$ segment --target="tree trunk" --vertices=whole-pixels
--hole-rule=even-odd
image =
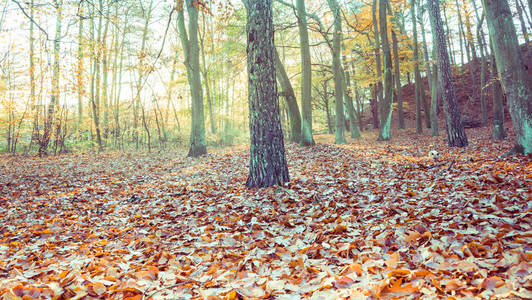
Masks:
[[[528,67],[524,63],[521,54],[515,28],[512,19],[512,15],[507,0],[483,0],[489,32],[492,39],[495,57],[499,74],[503,88],[507,96],[510,113],[516,133],[516,144],[512,152],[515,152],[527,154],[532,153],[532,90],[531,92],[532,81],[527,71]]]
[[[421,109],[421,105],[423,100],[422,93],[424,94],[424,86],[420,74],[419,67],[419,63],[417,31],[416,13],[415,10],[416,4],[416,0],[410,0],[410,5],[412,19],[413,29],[414,50],[413,57],[414,65],[415,87],[415,93],[416,115],[416,133],[421,134],[423,130],[422,128]]]
[[[281,126],[277,87],[275,73],[275,56],[274,33],[272,10],[272,0],[244,0],[247,16],[246,21],[248,76],[248,96],[250,119],[249,123],[251,140],[250,149],[249,175],[245,185],[249,187],[266,187],[290,181],[285,155],[283,135]]]
[[[312,131],[312,108],[311,103],[312,97],[311,93],[312,85],[312,79],[311,60],[309,43],[308,32],[307,17],[305,5],[305,0],[296,0],[296,5],[298,17],[298,22],[300,41],[300,47],[302,68],[301,97],[302,114],[301,127],[301,144],[304,146],[310,146],[315,144]]]
[[[446,5],[443,6],[443,11],[445,22],[446,29],[445,33],[447,44],[449,48],[450,56],[450,63],[453,65],[457,65],[453,43],[452,44],[453,39],[451,37],[451,33],[449,27],[449,23],[446,11]]]
[[[436,35],[438,51],[438,71],[441,72],[441,80],[444,102],[444,107],[446,118],[448,141],[448,145],[452,147],[463,147],[467,146],[468,142],[467,138],[461,119],[453,83],[449,61],[449,57],[445,41],[445,37],[440,13],[439,0],[428,0],[432,31]]]
[[[380,48],[381,48],[377,17],[377,0],[373,0],[372,11],[372,15],[374,27],[374,34],[375,42],[374,46],[375,48],[376,74],[378,79],[376,83],[375,90],[375,96],[374,103],[371,103],[372,107],[373,119],[373,125],[374,129],[379,128],[379,117],[378,108],[379,104],[382,100],[383,96],[382,76],[382,72]]]
[[[526,27],[526,24],[523,15],[523,9],[520,4],[519,1],[520,0],[516,0],[516,9],[518,13],[518,17],[520,22],[522,33],[526,43],[529,44],[530,41],[528,35]]]
[[[200,72],[199,59],[198,30],[198,10],[194,0],[186,0],[188,16],[188,35],[184,22],[184,6],[178,13],[178,27],[185,55],[185,62],[192,100],[192,116],[190,140],[190,145],[188,155],[190,157],[197,157],[207,153],[205,135],[204,112]]]
[[[441,96],[441,89],[440,87],[441,77],[438,71],[437,60],[438,49],[437,48],[437,41],[435,34],[433,37],[433,59],[434,59],[431,77],[432,82],[431,99],[431,136],[439,136],[438,119],[438,107],[439,99]]]
[[[354,109],[353,100],[350,81],[350,77],[349,70],[344,69],[344,97],[345,99],[349,117],[349,127],[351,138],[359,138],[361,137],[356,114]],[[344,66],[346,64],[344,59]]]
[[[29,149],[33,144],[33,142],[38,142],[38,116],[39,112],[38,108],[36,104],[36,90],[35,67],[35,51],[34,47],[35,43],[34,30],[34,23],[30,21],[30,34],[29,43],[30,41],[29,50],[29,63],[30,85],[30,100],[31,110],[33,117],[33,123],[32,134]],[[34,20],[34,0],[30,1],[30,17]]]
[[[426,77],[428,82],[429,90],[429,95],[431,92],[431,79],[432,77],[431,72],[428,55],[428,51],[426,43],[425,31],[423,21],[423,12],[424,10],[419,3],[420,9],[418,13],[419,15],[419,21],[422,33],[422,44],[425,64],[426,70],[427,68]],[[422,83],[421,88],[421,98],[423,109],[425,120],[425,125],[428,129],[431,127],[430,110],[427,97],[426,96],[424,83]]]
[[[343,97],[343,78],[342,74],[343,70],[341,64],[341,45],[342,35],[341,12],[337,0],[328,0],[329,7],[333,13],[334,19],[333,44],[333,61],[332,68],[334,77],[335,91],[335,105],[336,121],[335,140],[335,144],[346,144],[345,133],[345,121]]]
[[[83,77],[83,59],[84,61],[83,52],[84,45],[83,28],[83,17],[80,15],[83,13],[83,9],[82,2],[80,2],[79,7],[79,11],[80,17],[79,15],[78,36],[78,45],[77,60],[78,58],[77,67],[77,81],[78,103],[78,129],[81,133],[81,128],[83,120]]]
[[[54,47],[54,58],[52,78],[51,87],[52,88],[51,93],[50,103],[48,108],[48,112],[44,124],[44,130],[42,139],[40,144],[39,151],[40,156],[47,154],[47,150],[52,132],[52,127],[54,119],[55,107],[57,103],[59,96],[60,63],[59,50],[60,52],[61,32],[62,10],[62,0],[54,0],[53,5],[56,11],[56,31],[54,41],[53,43]]]
[[[491,61],[492,69],[491,73],[492,77],[492,92],[493,114],[493,131],[492,138],[498,140],[503,140],[506,136],[504,124],[504,97],[498,74],[495,56],[490,56],[492,57]]]
[[[214,116],[213,107],[213,100],[212,102],[211,91],[208,78],[208,69],[206,63],[206,58],[204,48],[204,37],[200,35],[200,49],[202,57],[202,64],[203,66],[202,71],[203,77],[203,81],[205,85],[205,89],[207,96],[207,102],[209,115],[210,127],[211,133],[215,134],[216,132]],[[204,13],[202,20],[203,20],[203,34],[205,34],[206,28],[205,21],[206,17]]]
[[[390,133],[392,110],[393,85],[392,78],[392,60],[390,47],[388,37],[386,5],[387,0],[379,0],[379,15],[380,33],[381,37],[384,61],[384,98],[379,104],[380,124],[380,128],[378,140],[383,141],[389,140],[391,138]]]
[[[290,123],[291,128],[290,133],[290,139],[292,142],[299,143],[301,142],[301,118],[296,98],[290,80],[280,59],[277,51],[275,48],[275,67],[278,80],[282,89],[282,93],[281,93],[286,101],[289,113]]]
[[[399,129],[404,129],[405,125],[403,107],[403,101],[401,81],[400,74],[400,62],[398,52],[398,43],[396,34],[394,30],[392,30],[392,37],[394,68],[394,73],[395,87],[398,105],[398,123]]]

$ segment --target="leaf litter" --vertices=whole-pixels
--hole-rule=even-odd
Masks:
[[[529,157],[498,157],[512,146],[509,141],[492,142],[486,129],[470,131],[471,146],[465,149],[448,149],[442,139],[425,136],[409,137],[405,134],[388,143],[375,143],[372,136],[340,146],[329,145],[325,136],[318,145],[308,148],[286,145],[292,181],[287,185],[258,190],[244,188],[248,157],[246,148],[210,154],[198,159],[185,158],[178,154],[109,153],[100,155],[73,154],[42,159],[6,156],[0,157],[0,294],[3,299],[37,298],[194,299],[352,299],[437,298],[532,299],[532,165]],[[442,154],[437,162],[427,156],[430,147]]]

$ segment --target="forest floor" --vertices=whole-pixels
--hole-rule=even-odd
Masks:
[[[25,295],[34,298],[72,298],[187,299],[194,298],[217,299],[268,298],[289,299],[388,298],[401,297],[434,299],[438,297],[473,298],[532,298],[532,174],[532,162],[529,156],[499,157],[513,146],[511,141],[492,141],[487,127],[467,130],[470,147],[448,149],[443,139],[401,131],[389,142],[375,142],[376,132],[364,132],[364,138],[339,146],[331,145],[332,136],[318,136],[316,147],[304,148],[291,144],[286,147],[291,179],[289,185],[264,189],[244,188],[247,172],[248,156],[247,147],[219,150],[199,159],[185,158],[182,153],[109,153],[98,155],[69,155],[44,158],[0,156],[0,299],[16,299]],[[431,147],[441,152],[442,156],[437,162],[427,157]]]

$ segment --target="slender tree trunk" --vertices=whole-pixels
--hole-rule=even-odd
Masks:
[[[493,45],[495,57],[499,74],[503,88],[507,96],[510,113],[516,134],[516,144],[512,152],[528,154],[532,152],[532,81],[528,73],[526,64],[524,64],[521,54],[515,28],[512,19],[512,15],[507,0],[483,0],[483,3],[489,30]]]
[[[522,33],[526,43],[528,44],[530,43],[530,39],[529,39],[526,27],[526,24],[523,15],[523,9],[520,4],[518,0],[515,1],[516,5],[516,9],[518,13],[518,17],[520,22],[521,28]]]
[[[346,102],[348,111],[349,119],[349,127],[351,138],[361,138],[360,131],[358,125],[357,115],[356,115],[353,103],[353,94],[351,89],[349,69],[344,68],[344,98]],[[346,63],[344,59],[344,67]]]
[[[312,97],[312,77],[311,60],[309,43],[307,19],[305,4],[305,0],[296,0],[296,6],[298,18],[298,24],[300,40],[300,49],[302,66],[301,99],[302,116],[301,125],[301,144],[304,146],[310,146],[315,144],[312,131],[312,107],[311,103]]]
[[[424,85],[422,81],[419,69],[419,56],[418,45],[417,32],[416,11],[415,13],[416,5],[416,0],[410,0],[410,5],[412,19],[413,29],[414,51],[413,57],[414,65],[415,87],[415,92],[416,114],[416,133],[421,134],[423,130],[422,127],[421,111],[421,107],[423,100],[422,92],[424,95]]]
[[[333,44],[333,62],[332,66],[335,88],[335,107],[336,119],[335,140],[335,144],[346,144],[345,133],[345,121],[343,97],[344,91],[343,84],[343,78],[342,74],[343,70],[341,64],[341,51],[342,29],[340,8],[338,4],[337,0],[328,0],[329,7],[333,13],[334,19]]]
[[[375,103],[372,103],[373,123],[374,130],[375,129],[379,128],[379,118],[378,107],[383,98],[382,73],[382,62],[381,58],[380,49],[381,48],[377,17],[377,0],[373,0],[372,13],[373,22],[374,26],[374,35],[375,41],[374,48],[375,46],[376,68],[376,73],[378,80],[375,86]]]
[[[139,113],[141,102],[141,93],[143,84],[144,74],[144,60],[147,55],[146,50],[146,42],[148,33],[149,25],[151,19],[153,4],[153,0],[150,0],[148,8],[145,12],[145,20],[142,33],[141,47],[139,56],[138,67],[138,76],[136,86],[135,98],[134,111],[134,132],[133,130],[135,146],[138,151],[139,145]]]
[[[245,186],[250,187],[266,187],[290,181],[285,155],[283,136],[280,119],[277,85],[275,75],[275,56],[274,33],[272,10],[272,0],[245,0],[247,16],[246,32],[247,36],[248,86],[248,96],[250,119],[250,133],[251,137],[249,175]]]
[[[436,34],[433,37],[433,59],[434,59],[432,71],[432,79],[431,77],[432,82],[431,101],[431,136],[439,136],[438,119],[438,107],[439,99],[441,96],[441,89],[440,87],[441,77],[438,71],[437,60],[438,60],[437,56],[438,54]]]
[[[278,80],[282,89],[282,93],[281,93],[286,101],[288,109],[290,121],[290,139],[292,142],[299,143],[301,142],[301,118],[295,94],[294,92],[288,76],[278,54],[277,50],[275,48],[275,67]]]
[[[429,93],[433,92],[432,91],[432,80],[431,82],[432,76],[430,62],[430,60],[428,52],[428,48],[426,40],[426,36],[424,20],[424,12],[425,8],[423,8],[421,2],[419,5],[419,25],[421,28],[422,44],[425,64],[426,70],[427,80],[429,83]],[[426,128],[430,128],[429,124]]]
[[[432,78],[430,66],[426,41],[425,32],[423,21],[423,14],[424,10],[421,6],[421,3],[419,3],[419,21],[422,33],[422,44],[425,64],[426,70],[427,68],[426,77],[428,82],[429,90],[429,95],[431,92],[431,78]],[[429,106],[425,91],[425,87],[424,82],[421,86],[421,97],[424,114],[425,120],[425,125],[427,128],[431,128],[430,113],[430,106]]]
[[[392,60],[390,46],[388,36],[386,6],[387,0],[379,0],[379,17],[380,31],[383,51],[384,63],[384,97],[380,104],[379,102],[380,116],[380,128],[378,140],[383,141],[389,140],[391,137],[391,125],[393,89],[392,72]]]
[[[453,83],[449,61],[449,57],[445,41],[445,37],[440,13],[439,0],[428,0],[431,23],[433,34],[436,34],[438,51],[438,71],[441,72],[443,96],[444,100],[444,108],[446,116],[448,143],[449,147],[463,147],[467,146],[468,142],[467,138],[461,119]]]
[[[33,122],[32,135],[30,143],[30,149],[34,141],[38,141],[38,117],[39,111],[36,105],[36,90],[35,67],[35,46],[34,27],[34,23],[30,21],[30,37],[29,41],[30,43],[29,47],[30,49],[29,57],[30,89],[30,100],[31,110],[33,117]],[[30,5],[30,17],[34,20],[34,0],[31,0]]]
[[[403,101],[401,81],[400,72],[400,62],[398,52],[398,43],[396,34],[394,30],[392,30],[392,37],[394,68],[394,75],[395,87],[398,104],[398,123],[399,129],[405,129],[405,124],[403,108]]]
[[[452,65],[457,65],[454,48],[452,36],[452,34],[449,28],[449,23],[447,15],[447,11],[446,8],[447,6],[444,1],[443,6],[443,10],[445,23],[446,29],[446,34],[445,34],[448,47],[449,47],[450,59],[451,66]],[[462,61],[463,63],[463,58]]]
[[[204,48],[204,36],[207,29],[205,20],[207,20],[204,13],[202,17],[203,25],[203,35],[199,35],[200,47],[203,68],[202,69],[203,81],[205,86],[205,90],[207,95],[207,101],[209,114],[210,128],[211,133],[216,134],[213,106],[211,95],[211,91],[208,78],[208,69],[206,63],[206,58]]]
[[[53,44],[54,46],[54,60],[52,78],[51,86],[52,88],[50,102],[47,115],[44,124],[44,130],[42,139],[40,144],[39,151],[40,156],[47,154],[47,150],[52,132],[52,127],[54,119],[55,108],[59,99],[60,60],[59,54],[61,38],[62,10],[62,0],[54,0],[53,5],[56,11],[56,31]]]
[[[492,69],[491,73],[492,77],[492,92],[493,114],[493,131],[492,138],[498,140],[503,140],[506,136],[505,128],[504,123],[504,98],[495,60],[495,56],[491,56],[491,63]]]
[[[101,45],[102,49],[102,86],[101,88],[102,92],[103,114],[103,133],[105,139],[107,139],[109,132],[109,124],[108,120],[109,106],[108,80],[109,68],[109,49],[107,45],[107,39],[110,20],[110,10],[111,6],[108,0],[105,4],[106,8],[105,20],[105,25],[103,33]],[[103,6],[101,9],[103,10]]]
[[[190,142],[188,157],[197,157],[206,154],[205,126],[203,100],[199,59],[198,30],[198,8],[193,0],[186,0],[186,4],[188,15],[188,34],[185,27],[184,18],[184,6],[178,13],[178,27],[185,55],[185,61],[192,100],[192,110]]]
[[[77,67],[77,81],[78,103],[78,129],[81,133],[81,129],[83,120],[83,96],[84,92],[83,85],[83,66],[84,54],[83,47],[84,43],[83,32],[83,19],[82,15],[83,11],[83,5],[80,1],[78,10],[80,15],[79,17],[78,32],[78,45],[77,60],[78,58]]]

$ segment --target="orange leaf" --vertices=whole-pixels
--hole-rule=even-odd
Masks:
[[[234,291],[229,292],[226,296],[225,299],[228,300],[233,300],[237,299],[237,295],[236,291],[232,290]]]
[[[347,229],[345,225],[338,224],[334,229],[332,232],[334,234],[341,234],[347,231]]]
[[[407,277],[412,272],[409,270],[404,269],[402,270],[394,270],[389,272],[387,276],[389,277],[387,278],[396,277]]]
[[[394,269],[396,268],[400,257],[398,252],[394,252],[394,253],[390,255],[389,259],[385,262],[389,269]]]
[[[95,282],[88,285],[90,286],[96,295],[100,296],[106,292],[107,290],[107,289],[104,284],[103,284],[100,282]]]
[[[496,288],[500,287],[506,283],[499,277],[497,276],[491,276],[493,277],[486,278],[482,283],[481,287],[488,290],[492,290]]]
[[[344,268],[340,274],[343,275],[345,275],[350,274],[354,272],[359,276],[363,275],[362,274],[362,268],[360,264],[358,263],[351,263],[351,264],[345,267]]]

